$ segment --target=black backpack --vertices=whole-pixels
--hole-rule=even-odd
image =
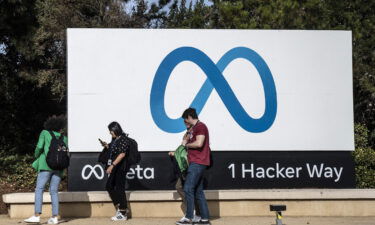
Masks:
[[[49,130],[49,132],[52,137],[48,153],[47,152],[46,161],[48,166],[53,170],[62,170],[66,168],[68,168],[70,159],[68,149],[64,141],[63,142],[64,136],[62,135],[57,139],[53,132]]]
[[[140,162],[141,160],[141,156],[138,150],[138,146],[137,142],[133,139],[127,136],[126,137],[127,141],[128,139],[129,145],[129,150],[127,159],[128,165],[129,166],[131,166]]]

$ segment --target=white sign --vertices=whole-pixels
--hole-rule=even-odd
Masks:
[[[69,147],[71,152],[92,152],[102,150],[98,138],[111,141],[107,125],[113,121],[119,122],[124,130],[137,140],[140,151],[166,151],[173,150],[180,144],[185,130],[181,116],[184,110],[190,106],[197,108],[200,120],[209,128],[211,149],[219,151],[310,150],[354,150],[352,76],[352,40],[350,31],[304,31],[272,30],[211,30],[115,29],[68,29],[68,117]]]

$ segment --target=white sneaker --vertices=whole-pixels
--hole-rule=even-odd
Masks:
[[[36,216],[34,215],[30,217],[29,218],[24,220],[24,222],[29,223],[40,223],[40,216]]]
[[[111,220],[114,221],[127,220],[127,216],[123,215],[120,211],[117,211],[115,216],[112,217]]]
[[[184,221],[188,219],[184,216],[178,221]]]
[[[200,221],[201,219],[201,217],[196,215],[193,216],[195,217],[191,220],[195,223],[196,223]]]
[[[114,221],[120,213],[120,212],[117,208],[115,215],[116,216],[111,217],[111,220]]]
[[[182,225],[187,224],[188,225],[192,224],[192,221],[184,216],[185,217],[183,217],[178,221],[175,223],[178,225]]]
[[[58,224],[58,218],[56,217],[52,217],[48,220],[47,224]]]

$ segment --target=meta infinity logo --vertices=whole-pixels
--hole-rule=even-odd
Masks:
[[[263,132],[270,128],[275,120],[277,109],[277,100],[275,84],[271,72],[266,63],[261,56],[251,49],[244,47],[237,47],[230,50],[215,64],[207,55],[198,49],[191,47],[182,47],[176,49],[167,55],[163,60],[157,70],[153,81],[150,98],[150,103],[151,113],[154,121],[159,128],[166,132],[173,133],[178,133],[184,131],[185,127],[182,118],[173,119],[168,116],[165,111],[164,101],[166,86],[169,78],[174,68],[180,63],[184,61],[191,61],[200,67],[206,75],[207,79],[202,86],[190,106],[196,109],[198,114],[201,112],[211,93],[214,87],[233,118],[245,131],[256,133]],[[242,106],[222,74],[226,67],[234,60],[239,58],[246,59],[254,65],[258,72],[262,81],[265,99],[265,111],[261,118],[255,119],[248,115]]]

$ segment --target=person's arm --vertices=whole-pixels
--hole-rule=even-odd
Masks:
[[[203,145],[205,140],[205,136],[203,135],[198,135],[197,134],[196,139],[195,141],[191,143],[187,143],[187,142],[186,140],[185,146],[186,148],[190,148],[194,149],[197,148],[201,148]],[[183,144],[184,146],[184,143]]]
[[[112,164],[113,165],[115,166],[121,162],[122,159],[123,161],[124,157],[125,159],[126,153],[120,153]]]
[[[124,157],[125,159],[126,153],[120,153],[117,157],[112,164],[112,165],[109,166],[106,171],[109,175],[110,174],[115,166],[119,164]]]
[[[207,129],[205,126],[201,125],[196,126],[194,133],[196,134],[195,141],[191,142],[190,143],[188,138],[184,139],[183,143],[181,144],[183,145],[188,149],[195,149],[203,147],[205,140],[206,135],[207,133]]]
[[[125,158],[126,154],[128,151],[129,147],[129,143],[124,139],[121,140],[120,139],[117,147],[120,152],[121,152],[112,163],[107,169],[107,173],[110,174],[115,166],[116,166]]]
[[[45,138],[45,133],[48,132],[43,130],[40,134],[39,137],[38,142],[35,149],[34,156],[36,158],[37,158],[42,154],[44,150]]]

